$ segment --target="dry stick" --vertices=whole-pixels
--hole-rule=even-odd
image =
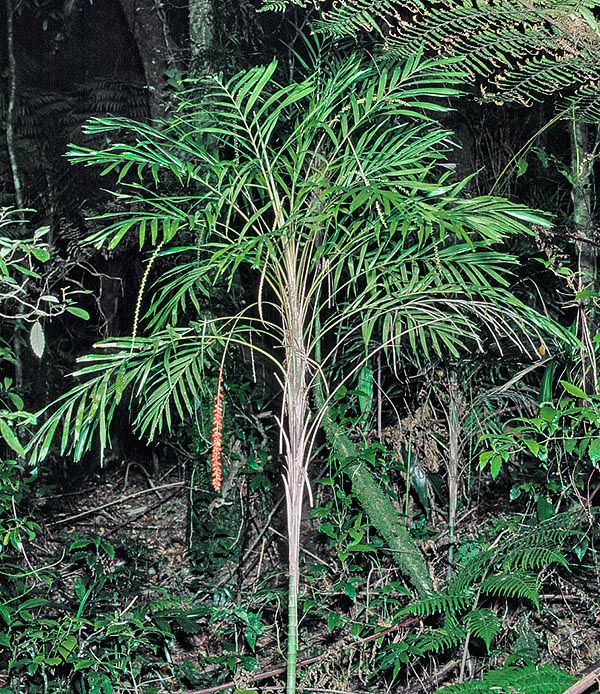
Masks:
[[[388,634],[411,625],[419,621],[420,617],[411,617],[398,624],[359,640],[349,645],[348,648],[355,648],[363,644],[380,638]],[[286,665],[254,675],[244,680],[245,685],[280,675],[286,672],[287,667]],[[193,690],[188,690],[185,694],[213,694],[217,692],[236,687],[235,682],[231,681],[226,683],[203,689]],[[330,650],[325,653],[297,662],[298,668],[315,663],[330,655]]]
[[[268,516],[264,527],[245,553],[240,563],[243,567],[244,564],[268,530],[271,529],[270,523],[272,519],[285,497],[281,496],[270,512]],[[234,574],[233,568],[232,570],[215,585],[217,587],[225,585]]]
[[[271,529],[270,524],[275,514],[279,508],[285,497],[280,495],[279,499],[273,507],[268,516],[265,524],[263,528],[259,533],[245,553],[242,560],[242,564],[249,558],[251,554],[267,532]]]
[[[361,694],[360,690],[355,690],[351,692],[347,690],[342,690],[325,688],[305,687],[303,685],[302,690],[304,692],[315,692],[321,694]],[[260,688],[263,692],[274,691],[280,691],[285,689],[284,685],[271,685]],[[369,694],[367,691],[363,694]]]
[[[457,661],[452,660],[437,670],[431,676],[426,679],[424,683],[420,682],[414,685],[409,686],[404,690],[403,694],[416,694],[421,691],[423,691],[423,686],[426,684],[435,684],[437,690],[440,683],[443,682],[448,674],[457,667],[458,663]]]
[[[581,694],[587,691],[592,686],[596,684],[600,684],[600,665],[596,664],[595,668],[581,679],[566,690],[563,694]]]
[[[48,524],[48,527],[64,524],[95,513],[103,510],[109,507],[120,504],[131,499],[150,493],[154,493],[158,490],[184,486],[186,482],[175,482],[146,489],[130,494],[102,505],[62,519],[53,522]]]

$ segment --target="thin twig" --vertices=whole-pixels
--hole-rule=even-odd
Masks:
[[[144,507],[143,510],[138,513],[127,520],[113,527],[104,533],[104,536],[107,537],[121,530],[131,524],[135,522],[141,517],[149,513],[167,503],[181,493],[178,490],[164,497],[149,506]]]
[[[446,676],[455,669],[458,664],[456,660],[452,660],[434,672],[430,677],[426,679],[424,683],[420,683],[407,687],[402,694],[411,694],[419,692],[422,688],[422,684],[429,685],[435,685],[436,690],[441,683],[445,680]]]

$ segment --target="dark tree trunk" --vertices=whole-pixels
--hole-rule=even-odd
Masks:
[[[130,31],[136,43],[143,66],[146,81],[149,91],[149,103],[151,116],[155,119],[163,117],[167,108],[169,91],[166,74],[169,67],[175,64],[173,43],[165,17],[161,11],[159,3],[152,0],[119,0],[121,5]]]
[[[193,75],[200,75],[205,74],[211,71],[212,64],[211,53],[213,48],[214,38],[214,14],[211,0],[189,0],[189,26],[191,61],[190,70]]]
[[[593,166],[598,144],[598,128],[593,133],[591,126],[573,119],[571,130],[571,170],[572,184],[571,195],[573,203],[573,222],[575,235],[579,240],[575,243],[578,259],[578,271],[579,281],[578,292],[583,292],[578,301],[578,332],[584,346],[581,351],[582,385],[586,392],[598,392],[598,367],[593,337],[596,331],[595,325],[594,306],[586,292],[595,292],[597,288],[597,255],[595,243],[594,197],[594,175]]]
[[[7,0],[7,23],[6,27],[7,33],[7,53],[9,77],[9,89],[8,102],[6,116],[6,139],[15,196],[16,207],[21,211],[24,207],[24,201],[18,162],[16,153],[14,137],[14,128],[16,108],[17,92],[17,70],[14,46],[14,4],[13,0]]]

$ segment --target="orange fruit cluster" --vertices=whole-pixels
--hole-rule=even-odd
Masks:
[[[217,492],[221,490],[222,482],[222,436],[223,414],[223,382],[222,369],[219,369],[218,388],[213,409],[212,449],[211,456],[212,486]]]

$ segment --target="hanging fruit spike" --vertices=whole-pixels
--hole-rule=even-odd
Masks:
[[[218,386],[217,393],[214,398],[213,415],[212,441],[211,462],[211,469],[212,475],[211,480],[213,489],[217,492],[221,490],[222,482],[222,436],[223,414],[223,382],[222,369],[219,369]]]

